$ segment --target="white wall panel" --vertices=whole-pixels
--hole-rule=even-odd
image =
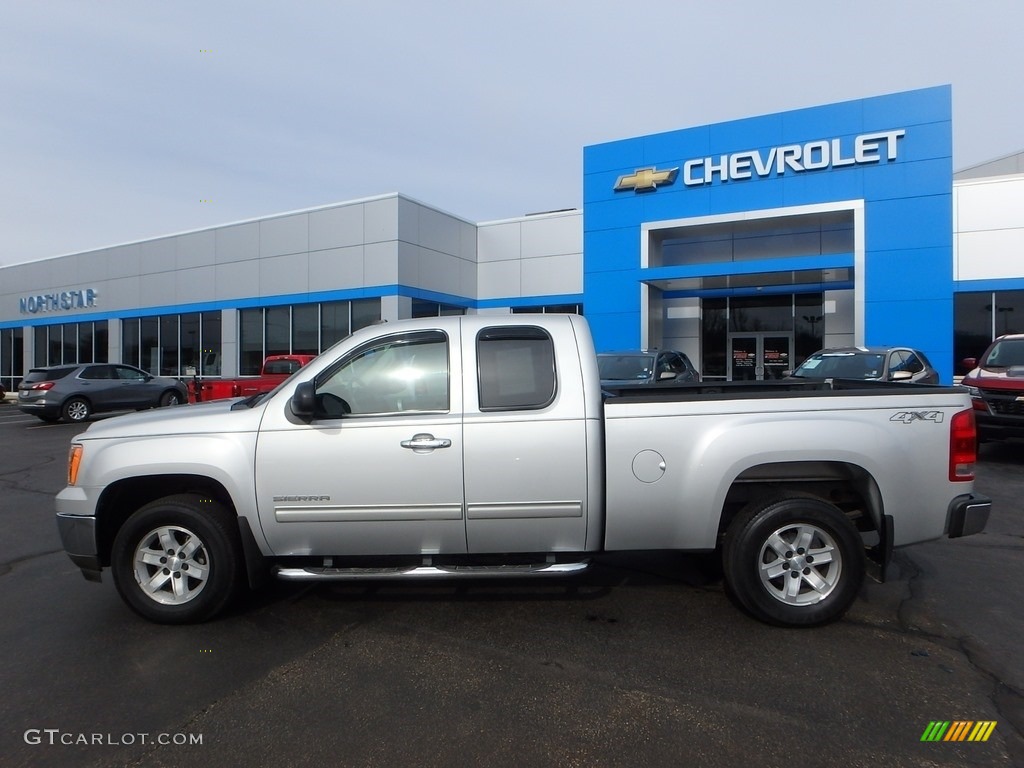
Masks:
[[[309,232],[308,213],[269,219],[259,222],[259,256],[264,258],[309,251]]]
[[[959,232],[1017,228],[1024,228],[1024,175],[1010,178],[994,179],[986,182],[966,183],[954,185],[955,206],[957,211],[956,226]]]
[[[417,243],[422,247],[443,253],[455,255],[459,254],[461,245],[460,222],[451,216],[423,206],[419,206],[419,230]]]
[[[954,280],[968,280],[1010,278],[1018,278],[1024,276],[1024,228],[960,233],[956,236],[957,246],[957,260],[955,265]]]

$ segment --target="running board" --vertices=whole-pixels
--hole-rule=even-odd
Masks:
[[[338,581],[444,579],[459,578],[519,578],[541,576],[567,576],[582,572],[589,566],[589,561],[570,563],[551,563],[528,565],[479,566],[429,566],[362,568],[313,567],[307,568],[276,568],[275,573],[277,578],[287,581]]]

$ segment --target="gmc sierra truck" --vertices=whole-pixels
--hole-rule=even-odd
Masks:
[[[162,623],[199,622],[219,614],[244,585],[257,586],[268,576],[294,581],[566,576],[579,572],[599,552],[661,550],[721,553],[725,585],[752,616],[777,625],[808,626],[835,620],[855,601],[870,561],[882,578],[895,546],[980,532],[987,521],[991,500],[973,492],[976,435],[972,406],[965,391],[943,387],[843,382],[692,385],[602,391],[591,333],[583,317],[568,314],[424,318],[362,329],[319,356],[269,394],[119,417],[93,424],[71,442],[68,485],[56,498],[57,520],[65,548],[87,579],[97,581],[107,566],[124,601],[141,616]]]

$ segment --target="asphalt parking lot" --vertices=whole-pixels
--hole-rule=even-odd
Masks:
[[[1024,444],[983,446],[977,488],[997,502],[986,533],[965,539],[933,542],[897,552],[897,571],[886,585],[868,583],[846,619],[815,631],[775,629],[756,623],[733,606],[706,561],[678,556],[604,558],[584,576],[567,582],[392,586],[275,586],[249,598],[219,621],[195,627],[160,627],[139,620],[122,605],[108,577],[101,585],[85,582],[62,551],[53,518],[53,496],[64,484],[67,444],[80,427],[45,424],[0,403],[0,508],[4,534],[0,541],[0,691],[0,764],[7,766],[322,765],[359,766],[429,765],[700,766],[835,764],[854,766],[1007,766],[1024,764],[1024,615],[1019,596],[1024,577]],[[921,742],[930,721],[995,721],[997,725],[986,743]]]

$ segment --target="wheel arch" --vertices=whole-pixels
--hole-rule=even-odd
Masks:
[[[148,475],[125,478],[114,482],[105,488],[97,503],[96,509],[97,533],[97,550],[102,566],[109,566],[113,543],[118,531],[133,513],[157,499],[179,494],[190,494],[215,500],[237,517],[237,509],[227,489],[215,479],[199,475],[181,474]]]
[[[847,461],[827,461],[797,460],[796,461],[766,462],[749,467],[738,474],[731,483],[721,507],[718,525],[719,541],[737,514],[750,502],[794,491],[813,496],[836,506],[849,516],[866,540],[866,545],[886,548],[887,525],[881,491],[873,475],[863,467]]]

